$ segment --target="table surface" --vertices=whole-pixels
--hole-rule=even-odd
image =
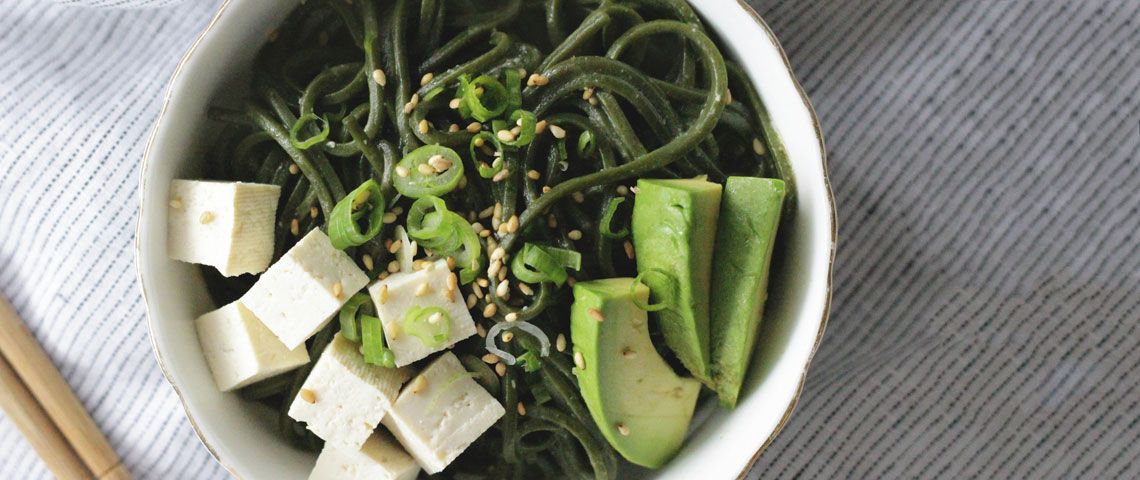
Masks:
[[[831,321],[797,410],[781,436],[760,458],[752,478],[999,477],[1140,477],[1140,332],[1140,164],[1140,88],[1140,2],[1133,0],[1038,0],[923,2],[904,0],[752,1],[780,37],[824,124],[840,222],[840,238]],[[140,478],[224,478],[226,474],[199,443],[151,355],[132,259],[139,161],[166,83],[178,59],[211,17],[217,1],[109,0],[6,0],[0,26],[0,290],[8,295],[125,460]],[[0,416],[0,478],[49,478],[49,474],[10,422]]]

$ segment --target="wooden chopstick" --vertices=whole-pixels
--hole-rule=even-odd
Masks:
[[[42,348],[21,320],[6,298],[0,295],[0,352],[12,371],[62,435],[90,472],[84,478],[96,478],[102,480],[129,480],[131,477],[103,435]],[[43,458],[44,453],[37,450]]]
[[[77,479],[90,479],[92,476],[88,469],[7,362],[0,356],[0,406],[9,419],[18,427],[52,473],[58,478],[66,480]]]

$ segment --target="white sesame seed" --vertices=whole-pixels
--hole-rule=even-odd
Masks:
[[[765,146],[759,138],[754,138],[752,144],[753,149],[756,154],[761,156],[766,154],[767,150]]]
[[[429,283],[424,282],[417,286],[414,295],[417,297],[421,297],[427,295],[431,289]]]
[[[519,316],[518,313],[512,312],[505,315],[505,320],[508,322],[513,322],[517,321]]]
[[[492,181],[495,182],[500,182],[504,180],[509,177],[510,173],[509,169],[503,169],[493,176]]]
[[[484,278],[478,278],[475,284],[481,287],[486,288],[490,285],[488,279]]]
[[[495,206],[489,206],[478,213],[478,217],[481,219],[491,218],[495,211]]]
[[[527,173],[527,177],[531,179],[532,180],[539,180],[541,177],[541,173],[536,170],[531,169]]]
[[[595,308],[591,308],[587,310],[587,314],[596,321],[601,322],[605,319],[601,311]]]
[[[461,104],[461,99],[457,98],[453,99],[449,102],[449,108],[454,109],[459,109]]]
[[[520,416],[525,416],[527,411],[525,405],[521,400],[517,405],[517,411]]]
[[[623,350],[622,354],[624,358],[629,359],[635,358],[638,355],[635,351],[628,347],[627,347]]]
[[[532,288],[527,284],[522,282],[516,284],[516,288],[517,288],[524,294],[529,296],[533,296],[534,292]]]
[[[631,259],[631,260],[635,258],[635,254],[634,245],[628,240],[623,243],[623,247],[625,251],[627,258]]]
[[[384,224],[390,224],[394,223],[397,219],[397,215],[392,212],[387,212],[383,215],[382,220]]]
[[[498,363],[495,367],[496,374],[500,377],[501,377],[505,376],[507,369],[506,365],[503,363]]]
[[[546,131],[548,124],[547,120],[541,120],[536,123],[535,130],[536,135],[540,135]]]
[[[340,299],[343,295],[343,286],[341,282],[335,282],[332,287],[332,291],[334,298]]]
[[[317,399],[315,392],[309,389],[303,388],[299,390],[299,396],[306,402],[312,404],[316,403]]]
[[[314,206],[310,208],[310,217],[314,219],[318,217],[319,213],[319,211],[317,207]]]
[[[476,323],[476,333],[481,337],[485,338],[487,334],[487,330],[482,326],[484,325]]]
[[[554,124],[549,125],[549,129],[552,135],[557,139],[562,139],[566,137],[566,131],[561,127]]]
[[[555,344],[557,351],[561,352],[565,351],[567,344],[565,335],[560,333],[556,338]]]
[[[478,299],[474,293],[470,294],[469,294],[466,300],[466,306],[468,310],[472,309],[476,304],[478,300]]]
[[[553,190],[551,189],[553,188],[548,185],[544,185],[541,190],[542,190],[542,193],[548,193]]]
[[[622,436],[628,436],[630,433],[629,427],[624,424],[625,423],[620,423],[620,422],[616,424],[616,427],[619,432]]]
[[[629,188],[624,185],[620,185],[615,189],[617,194],[621,196],[625,196],[629,194]]]
[[[433,325],[437,324],[443,320],[443,317],[441,313],[437,312],[429,316],[428,321],[428,323]]]
[[[732,103],[733,99],[732,93],[731,90],[726,88],[724,99],[724,104],[727,105]]]
[[[470,133],[478,133],[482,128],[482,124],[478,122],[471,122],[466,128],[466,130]]]
[[[374,268],[374,262],[372,256],[368,254],[363,254],[362,261],[367,271],[372,271]]]
[[[387,80],[385,72],[381,69],[375,69],[372,73],[372,77],[375,82],[381,86],[386,86]]]
[[[488,364],[493,365],[501,361],[501,359],[499,356],[492,353],[488,353],[481,356],[482,361]]]
[[[430,72],[428,72],[423,75],[420,80],[420,85],[423,86],[427,84],[433,80],[434,78],[434,74]]]
[[[496,137],[501,141],[506,142],[510,142],[516,140],[516,134],[515,134],[509,130],[501,130],[496,133]]]
[[[410,114],[418,105],[419,101],[419,97],[418,93],[412,95],[411,100],[404,105],[403,109],[404,115]]]
[[[503,281],[499,283],[496,289],[496,295],[500,297],[508,297],[510,290],[509,283],[507,280],[503,280]]]
[[[408,177],[410,175],[410,171],[407,167],[400,165],[402,166],[397,166],[395,169],[396,174],[401,177],[404,178]]]
[[[485,318],[490,318],[494,317],[497,312],[497,308],[496,304],[492,303],[488,303],[484,309],[482,313]]]
[[[448,130],[449,133],[455,133],[460,131],[461,129],[459,125],[454,123],[453,123],[449,125]]]
[[[418,394],[424,391],[427,387],[427,379],[422,375],[417,376],[410,386],[410,391],[414,394]]]
[[[418,124],[418,129],[421,134],[425,134],[429,132],[430,128],[430,123],[426,119],[422,119]]]
[[[579,230],[575,229],[567,233],[567,237],[573,240],[578,241],[576,240],[581,240],[583,236],[583,233]]]
[[[580,204],[585,202],[585,196],[582,192],[578,191],[579,192],[573,192],[571,196],[576,203],[580,203]]]
[[[586,367],[584,358],[581,352],[574,352],[574,362],[576,367],[580,370],[585,370]]]
[[[442,172],[447,170],[454,166],[452,162],[441,155],[435,155],[428,159],[428,163],[432,168],[438,172]]]
[[[490,278],[496,276],[502,267],[501,261],[496,260],[492,261],[487,271]]]
[[[583,90],[582,98],[583,100],[587,100],[592,99],[595,93],[595,89],[592,87],[588,87]]]
[[[519,230],[520,226],[520,218],[516,215],[512,215],[507,223],[507,231],[510,233],[515,233]]]
[[[640,189],[636,186],[632,186],[631,188],[630,186],[630,191],[635,195],[640,193]]]
[[[389,297],[389,286],[386,284],[382,284],[378,292],[378,296],[377,303],[383,306],[387,301]]]
[[[390,261],[387,267],[387,271],[390,273],[396,273],[400,271],[400,265],[398,261],[394,260]]]
[[[503,341],[508,343],[512,341],[514,337],[515,336],[513,332],[508,331],[502,333],[501,337]]]
[[[417,167],[417,171],[424,175],[435,175],[436,171],[431,165],[424,163],[426,164],[419,164]]]
[[[289,166],[289,173],[294,175],[299,174],[300,170],[297,164],[293,163],[292,162]]]
[[[291,222],[290,227],[290,232],[295,236],[299,236],[300,232],[300,226],[299,219],[294,218]]]
[[[204,211],[200,216],[198,221],[202,224],[209,224],[214,220],[215,216],[211,211]]]
[[[493,261],[498,260],[502,260],[505,255],[506,255],[506,251],[501,247],[497,247],[491,252],[490,259]]]

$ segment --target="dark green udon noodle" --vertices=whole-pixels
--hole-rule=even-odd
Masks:
[[[640,178],[682,178],[703,175],[719,183],[729,175],[776,177],[793,186],[789,167],[757,92],[739,66],[725,59],[693,10],[681,0],[450,0],[310,0],[291,13],[257,57],[251,91],[244,104],[219,105],[209,113],[222,126],[208,156],[207,178],[276,184],[283,189],[276,230],[276,259],[307,231],[324,226],[325,215],[349,191],[370,178],[378,181],[391,209],[406,211],[412,200],[396,198],[392,183],[394,166],[404,154],[424,144],[443,144],[468,157],[468,122],[447,106],[462,74],[499,76],[506,68],[544,74],[550,83],[524,89],[521,107],[568,132],[561,142],[548,132],[521,149],[503,152],[508,176],[498,183],[479,176],[473,162],[465,168],[466,187],[444,196],[449,209],[477,222],[477,213],[498,203],[504,220],[518,214],[518,232],[492,236],[511,256],[531,241],[582,252],[583,268],[571,274],[577,281],[637,274],[618,232],[628,227],[629,209],[637,198],[627,190]],[[615,478],[618,458],[601,436],[577,390],[570,353],[551,350],[537,371],[526,372],[520,363],[509,367],[501,378],[477,358],[487,351],[477,335],[453,348],[478,380],[503,402],[508,414],[449,467],[445,475],[456,478]],[[569,288],[544,281],[531,296],[515,290],[505,299],[494,294],[494,284],[472,310],[487,330],[511,312],[537,326],[552,340],[569,331]],[[312,365],[244,388],[242,395],[279,409],[280,431],[299,447],[318,451],[322,442],[285,413]],[[220,305],[240,297],[255,279],[247,276],[230,279],[203,268],[212,295]],[[370,255],[374,279],[392,259],[384,245],[402,216],[373,240],[347,252],[359,261]],[[290,140],[290,131],[301,117],[327,120],[329,135],[310,149],[298,149]],[[334,321],[306,343],[314,362],[340,326]],[[519,331],[515,341],[499,345],[516,356],[535,349],[539,339]],[[301,139],[319,135],[319,122],[303,122],[298,128]],[[487,302],[496,302],[498,313],[488,320],[481,314]],[[409,115],[403,112],[414,93],[422,100]],[[386,86],[372,80],[375,69],[386,71]],[[432,125],[426,134],[417,127],[424,118]],[[515,411],[518,401],[528,406],[525,416]],[[435,78],[421,86],[422,76],[430,71]],[[574,229],[583,233],[580,240],[568,239]],[[587,87],[594,92],[592,101],[582,97]],[[526,176],[531,169],[540,173],[539,181]],[[445,92],[422,101],[441,86]],[[618,196],[628,200],[611,209]],[[786,214],[795,209],[790,195]]]

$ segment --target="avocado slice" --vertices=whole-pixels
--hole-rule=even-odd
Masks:
[[[726,183],[721,205],[713,267],[710,323],[711,337],[712,385],[724,407],[732,408],[736,405],[740,389],[754,349],[766,299],[770,264],[786,192],[785,182],[777,179],[745,177],[730,177]]]
[[[709,291],[713,252],[723,186],[701,179],[659,180],[655,179],[640,179],[632,216],[633,241],[637,255],[637,268],[640,273],[652,270],[663,272],[676,281],[675,287],[649,274],[645,279],[656,299],[666,299],[669,307],[655,314],[667,344],[693,376],[704,381],[709,380]]]
[[[573,288],[574,300],[571,311],[571,338],[576,355],[581,354],[581,368],[577,373],[578,385],[590,413],[605,438],[624,458],[635,464],[651,468],[661,467],[680,449],[691,420],[700,389],[700,381],[679,377],[657,352],[650,340],[647,313],[635,304],[635,298],[644,305],[649,300],[649,288],[629,278],[614,278],[578,283]]]

